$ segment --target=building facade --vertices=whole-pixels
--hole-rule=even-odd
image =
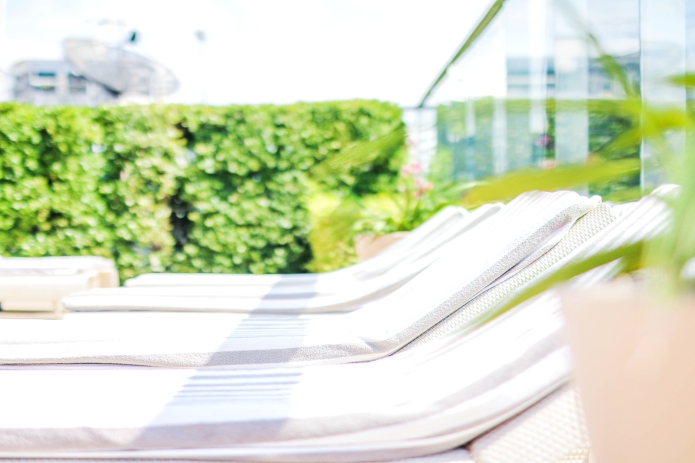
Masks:
[[[14,78],[13,100],[38,106],[53,105],[76,105],[93,106],[117,100],[118,94],[99,83],[89,79],[76,72],[71,64],[65,61],[32,60],[19,62],[12,67],[11,72]]]
[[[179,82],[170,70],[153,60],[142,56],[128,49],[125,44],[114,46],[92,39],[67,38],[63,42],[65,61],[29,60],[16,63],[11,69],[10,74],[14,80],[13,91],[14,100],[37,105],[80,105],[93,106],[114,101],[122,104],[158,102],[178,89]]]

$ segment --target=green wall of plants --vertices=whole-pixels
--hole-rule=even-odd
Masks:
[[[99,180],[105,166],[104,158],[92,154],[92,146],[100,141],[100,129],[94,120],[90,111],[82,108],[64,108],[50,109],[11,105],[0,105],[0,255],[42,256],[89,253],[99,255],[111,255],[111,232],[105,223],[106,205],[98,194]]]
[[[215,107],[170,105],[86,108],[59,107],[41,108],[15,104],[0,104],[0,256],[98,255],[115,257],[123,279],[151,271],[286,273],[305,271],[312,253],[307,238],[311,224],[306,203],[313,187],[345,194],[374,192],[397,176],[400,165],[382,157],[330,177],[312,178],[311,168],[357,142],[383,136],[402,124],[400,108],[388,103],[373,101],[351,101],[275,106],[243,106]]]

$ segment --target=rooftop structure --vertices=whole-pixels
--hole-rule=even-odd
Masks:
[[[11,74],[15,77],[14,92],[14,99],[20,102],[29,103],[40,106],[47,105],[82,105],[93,106],[103,103],[118,100],[118,94],[100,83],[80,75],[71,64],[65,61],[54,61],[36,60],[34,61],[23,61],[16,64],[11,68]]]
[[[167,68],[151,60],[119,47],[113,47],[92,39],[67,39],[63,44],[66,61],[29,60],[16,63],[11,69],[11,74],[15,80],[13,94],[15,100],[36,105],[82,105],[93,106],[108,102],[154,102],[178,89],[178,81]]]

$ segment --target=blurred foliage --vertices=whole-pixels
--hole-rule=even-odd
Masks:
[[[475,327],[488,322],[538,294],[586,272],[612,262],[617,262],[616,273],[631,273],[639,270],[648,277],[647,282],[653,293],[668,298],[691,296],[695,289],[695,280],[691,271],[685,269],[695,261],[695,184],[692,180],[695,174],[695,115],[690,108],[681,109],[676,106],[654,105],[644,101],[615,60],[603,52],[595,38],[589,34],[589,38],[601,54],[600,60],[607,74],[620,83],[625,98],[597,106],[611,116],[624,118],[630,122],[624,130],[613,135],[601,148],[602,153],[619,153],[643,143],[649,146],[666,176],[666,181],[679,185],[679,191],[663,194],[662,198],[673,213],[669,225],[656,236],[580,257],[552,273],[538,279],[476,320]],[[529,190],[566,188],[577,184],[578,179],[587,183],[619,180],[631,172],[639,173],[639,160],[617,155],[615,159],[547,170],[511,173],[484,183],[470,190],[465,200],[489,201],[508,197]],[[668,82],[691,89],[695,88],[695,74],[687,74],[669,78]],[[673,135],[685,135],[685,150],[674,149],[672,142]]]
[[[335,270],[346,266],[355,263],[357,259],[353,239],[354,239],[353,226],[362,216],[362,209],[355,201],[345,201],[345,196],[329,191],[317,189],[309,198],[308,204],[311,220],[311,225],[308,237],[313,253],[313,258],[307,265],[307,269],[311,272],[325,272]]]
[[[183,142],[176,127],[179,120],[178,108],[170,106],[122,106],[95,109],[94,120],[101,127],[103,134],[101,149],[105,165],[98,182],[98,190],[106,206],[105,220],[113,234],[112,253],[118,264],[121,278],[126,279],[141,273],[164,271],[170,267],[174,248],[171,223],[172,212],[169,202],[176,189],[177,181],[181,176],[185,160]]]
[[[98,193],[99,178],[104,167],[104,159],[92,152],[92,147],[101,141],[101,130],[94,121],[90,110],[82,108],[36,108],[13,104],[0,104],[0,253],[4,255],[36,256],[89,254],[107,256],[111,254],[112,233],[104,219],[106,208]]]
[[[310,227],[309,197],[317,190],[342,195],[371,195],[392,184],[403,161],[392,151],[326,176],[310,173],[316,164],[354,149],[356,143],[379,139],[401,125],[401,110],[393,104],[371,101],[352,101],[280,106],[245,106],[215,107],[166,105],[88,108],[40,108],[17,104],[0,104],[0,255],[31,256],[88,254],[115,257],[123,278],[150,271],[285,273],[304,271],[313,254],[307,238]]]
[[[174,271],[278,273],[306,271],[313,254],[321,254],[326,248],[308,239],[311,220],[307,204],[315,192],[329,191],[345,195],[371,193],[392,181],[401,165],[393,164],[392,151],[358,162],[348,162],[357,143],[372,144],[401,124],[401,112],[396,106],[378,102],[353,101],[277,106],[190,107],[182,115],[181,126],[191,154],[180,195],[183,204],[189,205],[190,231],[181,242],[181,252],[175,254]],[[335,157],[341,167],[323,172],[312,170],[320,162],[331,163]],[[394,143],[403,144],[403,136]],[[316,188],[308,188],[311,179]]]
[[[612,142],[621,134],[626,133],[639,124],[639,121],[629,114],[622,111],[620,101],[610,100],[590,100],[588,104],[589,122],[589,153],[597,153],[604,161],[632,159],[638,161],[640,157],[640,148],[641,142],[637,140],[622,146],[611,146]],[[640,173],[637,171],[609,183],[599,184],[593,183],[589,184],[590,193],[601,195],[606,201],[621,202],[638,200],[641,195],[640,180]]]
[[[476,183],[453,182],[443,174],[449,160],[444,155],[432,164],[433,170],[426,174],[418,163],[411,163],[401,168],[401,174],[391,186],[378,193],[365,195],[328,193],[324,192],[314,195],[313,207],[315,218],[310,236],[312,248],[318,251],[314,259],[308,267],[310,271],[321,272],[333,270],[355,262],[354,241],[361,234],[376,236],[396,232],[413,230],[441,209],[447,206],[459,203],[464,192]],[[390,143],[381,143],[377,145],[366,143],[359,149],[387,152],[391,152],[399,146],[404,158],[406,153],[399,138],[393,138]]]
[[[611,183],[619,179],[639,173],[641,165],[639,159],[626,159],[609,162],[598,159],[592,159],[585,165],[560,166],[547,170],[522,169],[499,177],[492,177],[478,185],[474,186],[464,197],[464,204],[473,206],[503,200],[510,200],[522,193],[534,190],[543,190],[552,191],[577,187],[590,182],[596,184]]]

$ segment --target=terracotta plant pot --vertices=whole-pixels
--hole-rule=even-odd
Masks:
[[[359,261],[363,261],[370,258],[379,253],[388,247],[407,236],[411,232],[395,232],[384,235],[377,236],[364,234],[362,235],[358,235],[355,239],[355,245],[357,256]]]
[[[695,462],[695,297],[669,303],[657,301],[629,280],[611,283],[591,290],[563,292],[562,301],[567,323],[567,333],[575,364],[576,377],[585,410],[594,455],[597,463],[614,463]]]

